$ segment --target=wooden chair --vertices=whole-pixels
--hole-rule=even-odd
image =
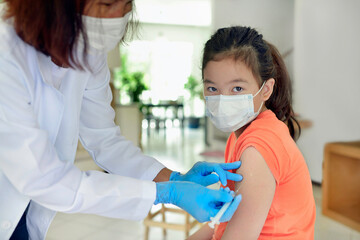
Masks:
[[[183,231],[185,234],[186,239],[189,235],[190,230],[198,224],[201,224],[194,219],[191,222],[191,217],[188,213],[181,209],[175,208],[171,208],[167,207],[163,204],[162,203],[161,209],[158,210],[153,213],[150,210],[150,212],[144,221],[145,229],[144,238],[145,240],[149,240],[149,235],[150,227],[158,227],[163,228],[163,237],[165,238],[167,234],[166,230],[169,229],[181,231]],[[183,224],[167,223],[166,220],[166,212],[171,212],[185,215],[185,223]],[[160,214],[162,215],[162,221],[158,221],[154,220],[155,217]]]

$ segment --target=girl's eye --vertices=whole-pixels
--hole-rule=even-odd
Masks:
[[[243,89],[240,87],[234,87],[233,90],[235,92],[241,92]]]
[[[210,92],[216,92],[217,89],[214,87],[209,87],[206,89]]]

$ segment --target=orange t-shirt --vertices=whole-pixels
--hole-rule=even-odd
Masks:
[[[234,133],[231,134],[227,142],[225,153],[225,162],[233,162],[239,160],[244,150],[249,147],[255,147],[260,153],[265,160],[275,179],[276,183],[275,194],[266,220],[258,239],[265,240],[271,239],[302,240],[314,239],[314,227],[316,212],[312,189],[311,179],[309,173],[306,163],[301,153],[290,135],[287,127],[284,123],[277,119],[274,113],[270,109],[259,114],[259,115],[244,131],[237,140]],[[215,228],[213,240],[217,240],[221,238],[226,228],[227,223],[222,223]],[[228,186],[234,190],[234,182],[229,181]]]

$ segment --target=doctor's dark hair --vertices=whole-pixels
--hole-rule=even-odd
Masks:
[[[84,25],[82,19],[82,15],[88,3],[91,4],[95,0],[3,0],[6,4],[6,10],[4,18],[11,21],[18,36],[25,42],[44,54],[51,57],[56,63],[60,63],[74,68],[83,69],[87,64],[86,57],[88,46],[88,41]],[[75,50],[79,38],[83,38],[84,46],[83,54],[80,60]],[[137,23],[129,25],[134,35]]]
[[[294,116],[294,112],[292,108],[292,90],[291,83],[284,61],[275,46],[264,40],[262,35],[250,27],[234,26],[235,27],[223,28],[217,30],[206,43],[203,51],[202,68],[202,75],[204,78],[204,71],[209,61],[219,61],[228,58],[232,58],[236,61],[242,61],[248,66],[258,81],[259,86],[269,79],[274,77],[275,81],[273,92],[269,99],[265,102],[265,106],[274,112],[277,118],[287,124],[291,136],[294,140],[300,135],[301,129],[299,124]]]
[[[73,50],[75,49],[77,39],[82,33],[86,40],[86,35],[84,31],[81,14],[84,10],[86,2],[85,0],[5,0],[7,10],[5,14],[5,18],[12,19],[15,30],[19,37],[25,42],[32,46],[37,50],[43,53],[58,62],[73,67],[83,69]],[[85,55],[87,44],[85,44],[84,55]]]

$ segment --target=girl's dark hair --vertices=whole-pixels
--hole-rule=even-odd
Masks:
[[[301,129],[297,120],[295,119],[292,107],[292,92],[291,83],[284,61],[275,46],[264,40],[262,35],[250,27],[235,26],[233,27],[218,29],[205,44],[202,63],[202,74],[204,77],[204,70],[209,61],[218,61],[227,58],[232,58],[236,61],[240,60],[246,64],[251,69],[253,74],[258,79],[260,87],[266,81],[271,78],[275,79],[274,89],[272,94],[265,104],[267,108],[271,110],[276,114],[277,118],[287,124],[291,136],[294,140],[300,135]]]
[[[4,0],[7,9],[4,18],[7,19],[12,19],[15,30],[18,35],[22,40],[47,56],[51,56],[53,60],[73,68],[84,69],[83,65],[87,65],[86,56],[88,45],[87,37],[82,19],[82,14],[88,2],[91,4],[91,0]],[[82,59],[79,59],[75,49],[79,38],[83,38],[84,46]],[[137,22],[133,25],[129,25],[134,35]]]

